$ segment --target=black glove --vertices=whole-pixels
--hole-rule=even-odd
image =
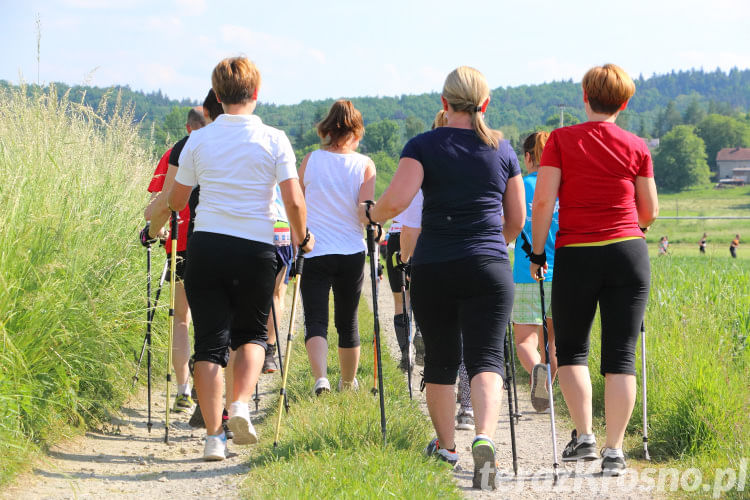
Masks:
[[[150,224],[146,223],[145,227],[141,231],[139,235],[140,243],[145,247],[149,247],[153,244],[157,242],[158,237],[151,238],[149,235]]]
[[[405,272],[408,276],[409,270],[410,265],[409,261],[403,262],[401,258],[401,252],[397,250],[392,256],[392,266],[395,270],[401,272]]]

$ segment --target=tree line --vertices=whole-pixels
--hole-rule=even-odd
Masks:
[[[708,183],[717,170],[716,154],[723,147],[750,147],[750,70],[733,69],[725,73],[718,68],[710,73],[699,69],[635,78],[636,94],[617,120],[618,125],[646,139],[659,138],[661,145],[653,153],[657,182],[662,190],[675,191]],[[542,84],[495,88],[490,95],[492,100],[485,117],[491,127],[502,131],[519,154],[524,137],[536,130],[551,130],[559,126],[561,112],[565,126],[586,121],[580,83],[569,80]],[[366,130],[360,149],[372,157],[378,169],[377,193],[381,193],[395,171],[400,150],[408,139],[428,129],[440,105],[439,92],[389,97],[352,97],[352,101],[363,114]],[[98,109],[103,97],[109,96],[108,103],[102,111],[105,116],[112,113],[116,95],[134,109],[134,116],[141,126],[141,134],[152,146],[156,155],[185,134],[184,123],[188,108],[199,103],[186,100],[178,101],[170,99],[160,91],[146,93],[123,86],[105,88],[56,84],[58,95],[68,92],[71,100],[77,100]],[[255,112],[268,124],[283,129],[290,138],[299,159],[320,144],[314,127],[325,115],[334,99],[312,101],[306,100],[294,105],[259,104]],[[11,86],[8,82],[0,80],[0,88]],[[28,84],[26,92],[35,92],[35,86]]]

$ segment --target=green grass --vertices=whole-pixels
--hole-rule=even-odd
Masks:
[[[750,186],[724,189],[709,188],[696,190],[690,190],[675,194],[659,194],[660,217],[675,216],[733,216],[750,217]],[[717,249],[725,255],[729,255],[728,250],[729,244],[736,234],[745,235],[750,242],[750,219],[721,220],[677,220],[657,219],[647,236],[647,242],[655,245],[661,236],[667,235],[671,243],[683,243],[694,249],[694,254],[698,254],[698,242],[704,232],[708,234],[707,240],[708,250]]]
[[[318,398],[311,395],[312,381],[301,331],[295,339],[289,376],[290,412],[284,415],[278,449],[272,447],[277,415],[275,410],[258,426],[261,444],[251,462],[252,468],[243,486],[243,494],[249,498],[409,498],[429,497],[460,498],[447,465],[423,456],[422,451],[434,434],[429,421],[420,411],[416,403],[409,400],[403,376],[387,353],[383,352],[385,399],[387,422],[387,446],[383,447],[380,423],[379,399],[369,392],[373,385],[372,315],[362,299],[359,311],[362,355],[358,376],[361,387],[359,393],[337,393],[335,389],[339,378],[335,330],[329,331],[330,346],[328,361],[328,375],[335,392]]]
[[[140,146],[137,131],[132,125],[132,114],[121,108],[107,124],[95,112],[50,93],[27,97],[23,90],[0,92],[0,313],[0,483],[6,482],[25,462],[29,454],[106,416],[107,409],[118,406],[129,387],[133,350],[139,347],[145,312],[144,252],[136,241],[151,160]]]
[[[750,370],[750,276],[746,261],[708,257],[666,256],[652,260],[652,289],[646,316],[650,445],[651,454],[658,463],[682,468],[699,467],[709,479],[717,467],[732,467],[738,470],[741,458],[750,456],[750,386],[747,381]],[[594,411],[598,421],[597,432],[603,433],[603,398],[604,380],[599,374],[600,329],[597,319],[593,328],[590,364],[594,389]],[[640,346],[636,362],[639,384],[638,399],[628,429],[626,448],[635,457],[641,457]]]

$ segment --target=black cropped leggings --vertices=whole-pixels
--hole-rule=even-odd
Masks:
[[[650,264],[646,242],[641,238],[601,246],[583,247],[563,247],[556,250],[551,306],[554,319],[556,352],[559,366],[588,364],[590,330],[598,304],[601,318],[601,374],[635,374],[635,350],[648,299],[650,283]]]
[[[459,367],[463,358],[470,381],[477,373],[492,372],[504,377],[504,348],[505,334],[513,303],[514,287],[511,268],[508,260],[490,256],[474,256],[452,261],[415,265],[412,269],[411,297],[415,318],[421,331],[425,346],[425,359],[424,380],[428,383],[449,385],[455,383]]]
[[[329,292],[333,289],[334,305],[334,321],[338,336],[338,347],[343,348],[352,348],[360,345],[358,325],[358,309],[364,276],[365,252],[350,255],[332,254],[305,259],[303,276],[301,282],[301,294],[304,308],[305,326],[305,340],[319,336],[327,339],[329,316]]]

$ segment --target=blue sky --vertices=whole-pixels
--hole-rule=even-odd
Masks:
[[[99,85],[124,84],[147,91],[160,89],[170,97],[202,99],[210,85],[210,71],[222,57],[243,54],[254,60],[262,72],[261,102],[295,103],[305,99],[411,94],[439,90],[448,71],[464,63],[482,70],[493,88],[567,79],[578,81],[589,66],[614,61],[634,76],[691,68],[750,68],[750,0],[632,0],[628,1],[538,0],[533,2],[416,0],[330,1],[87,0],[26,1],[0,0],[3,14],[0,19],[0,79],[35,82],[37,77],[35,17],[41,15],[40,80]]]

